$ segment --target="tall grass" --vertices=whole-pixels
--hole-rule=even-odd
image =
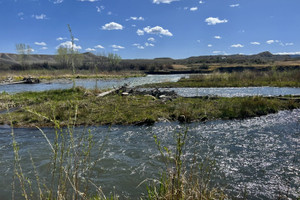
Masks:
[[[15,194],[17,189],[20,188],[22,196],[26,199],[56,199],[60,200],[65,199],[111,199],[111,197],[107,198],[102,191],[100,187],[96,186],[91,180],[91,173],[92,169],[98,162],[100,158],[96,156],[99,156],[102,149],[103,145],[97,150],[98,154],[91,156],[92,149],[96,149],[95,144],[90,130],[84,130],[79,134],[75,132],[75,128],[78,110],[78,106],[75,105],[75,111],[74,116],[70,118],[69,124],[67,128],[61,128],[60,123],[55,117],[51,118],[35,112],[28,110],[28,112],[32,113],[42,118],[46,118],[54,124],[54,139],[50,140],[43,130],[37,127],[47,142],[49,150],[49,176],[42,180],[39,176],[34,160],[30,154],[30,158],[35,177],[27,177],[23,172],[21,164],[21,159],[19,155],[19,151],[20,147],[16,141],[14,131],[13,124],[11,119],[11,125],[14,155],[14,174],[12,186],[12,199],[18,199]],[[112,199],[119,199],[116,195]],[[15,183],[19,181],[19,185]],[[32,188],[38,188],[35,190]]]
[[[187,128],[186,130],[176,133],[176,149],[172,152],[168,147],[162,146],[157,136],[154,136],[155,142],[163,160],[165,164],[165,168],[161,176],[160,180],[154,180],[150,182],[147,188],[148,195],[146,199],[152,200],[153,199],[175,200],[192,199],[197,199],[201,200],[208,199],[227,199],[227,197],[221,189],[217,188],[211,187],[212,174],[215,168],[215,164],[214,160],[207,159],[194,167],[188,168],[186,165],[184,158],[185,152],[185,148],[187,137]],[[194,165],[196,162],[194,160]]]

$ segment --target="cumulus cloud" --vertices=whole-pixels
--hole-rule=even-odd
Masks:
[[[102,25],[102,30],[122,30],[123,28],[123,26],[122,25],[115,22],[112,22],[108,23],[103,26]]]
[[[214,36],[215,39],[221,39],[223,37],[219,36]]]
[[[245,46],[241,44],[234,44],[230,46],[233,48],[243,48]]]
[[[111,45],[112,48],[117,49],[125,49],[125,47],[118,45]]]
[[[256,45],[260,45],[260,42],[252,42],[249,44]]]
[[[175,1],[180,1],[178,0],[153,0],[153,3],[158,4],[162,3],[169,4]]]
[[[105,48],[101,45],[97,45],[93,48],[103,49]]]
[[[199,2],[199,4],[203,4],[205,2],[201,0]]]
[[[144,35],[144,31],[139,29],[136,31],[137,35],[142,36],[140,35]]]
[[[139,49],[145,49],[145,47],[137,43],[133,44],[133,46],[137,47]]]
[[[155,38],[151,37],[147,39],[147,40],[151,42],[155,42]]]
[[[44,42],[36,42],[33,44],[40,46],[45,46],[48,45]]]
[[[40,49],[45,50],[49,49],[47,48],[49,47],[45,47],[45,46]]]
[[[55,40],[59,41],[66,40],[68,38],[59,37]]]
[[[240,5],[238,4],[233,4],[229,6],[233,8],[235,7],[238,7]]]
[[[146,42],[145,45],[145,46],[149,47],[148,46],[152,47],[156,46],[154,44]]]
[[[96,50],[92,48],[88,48],[84,50],[89,52],[93,51],[97,51]]]
[[[173,36],[173,34],[167,29],[163,29],[162,27],[158,26],[152,27],[152,28],[149,26],[146,27],[142,30],[145,30],[143,31],[149,34],[165,35],[166,36]]]
[[[274,40],[270,40],[266,41],[267,44],[271,44],[275,42]]]
[[[128,19],[125,20],[127,21],[131,20],[136,21],[144,21],[144,18],[140,16],[141,17],[131,17]]]
[[[198,7],[192,7],[191,6],[190,11],[197,11],[198,9]]]
[[[285,46],[293,46],[295,44],[293,43],[285,43]]]
[[[47,19],[47,16],[45,14],[41,14],[39,15],[32,15],[32,18],[34,18],[38,20],[42,20]]]
[[[71,49],[72,47],[72,42],[71,41],[67,41],[65,42],[64,42],[60,44],[56,47],[58,49],[60,47],[67,48]],[[82,49],[82,47],[78,45],[78,46],[75,44],[73,44],[73,48],[74,50],[78,50]]]
[[[212,47],[213,45],[212,44],[208,44],[208,47]]]
[[[65,0],[53,0],[52,2],[55,4],[59,4],[63,2]]]
[[[79,41],[79,39],[78,38],[74,38],[74,41]]]
[[[208,25],[215,25],[221,23],[226,23],[229,21],[226,19],[221,20],[217,17],[218,18],[210,17],[208,18],[206,18],[205,21]]]

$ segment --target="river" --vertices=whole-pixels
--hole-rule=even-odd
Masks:
[[[228,87],[226,88],[163,88],[159,89],[168,91],[173,90],[179,95],[184,97],[207,96],[237,97],[249,96],[253,96],[257,95],[262,96],[269,96],[292,95],[300,95],[300,88],[282,87],[240,87],[232,88]],[[130,87],[139,86],[145,84],[155,83],[170,82],[177,82],[180,78],[190,76],[183,74],[178,74],[174,75],[148,75],[145,77],[138,77],[118,79],[99,79],[97,82],[97,88],[100,89],[116,88],[126,84]],[[28,91],[41,91],[57,89],[63,89],[72,88],[73,84],[72,80],[63,79],[59,80],[45,81],[39,84],[27,84],[5,85],[0,85],[0,93],[3,92],[14,93]],[[95,88],[96,84],[96,79],[76,79],[76,86],[80,86],[89,89]],[[142,90],[148,90],[146,89],[139,89]]]
[[[233,197],[241,197],[244,189],[246,188],[248,195],[247,199],[277,199],[280,193],[289,193],[289,197],[294,199],[299,195],[300,181],[300,110],[283,111],[265,116],[243,120],[213,121],[205,123],[196,123],[188,124],[188,137],[184,153],[185,163],[190,165],[195,155],[198,163],[206,156],[215,160],[219,169],[214,176],[215,183],[226,187],[225,191]],[[158,178],[163,166],[153,138],[153,134],[157,135],[162,144],[174,150],[174,133],[185,126],[177,123],[158,123],[153,126],[113,126],[89,127],[98,147],[107,139],[101,154],[101,160],[94,169],[92,180],[108,194],[113,191],[120,195],[121,199],[136,199],[146,192],[146,186],[143,184],[137,187],[142,181],[148,178]],[[16,140],[20,146],[20,152],[24,174],[33,174],[32,167],[29,157],[30,152],[40,173],[41,179],[49,174],[48,167],[50,147],[38,129],[15,129]],[[13,155],[12,140],[9,128],[0,128],[0,166],[0,186],[1,190],[0,199],[9,199],[11,195],[11,188],[13,169]],[[52,141],[54,136],[52,129],[43,129]],[[84,128],[77,128],[78,133]]]
[[[232,197],[241,198],[245,189],[248,194],[247,199],[277,199],[279,195],[288,193],[291,199],[295,199],[300,196],[300,110],[282,111],[276,114],[243,120],[222,120],[188,124],[188,138],[184,155],[185,163],[189,166],[193,164],[194,155],[198,164],[206,157],[215,160],[218,168],[213,177],[214,183],[225,187],[225,191]],[[174,133],[182,129],[184,124],[162,122],[149,126],[102,126],[98,127],[76,128],[76,132],[81,132],[85,129],[90,129],[97,147],[105,143],[104,147],[100,154],[101,158],[99,163],[92,171],[95,184],[102,187],[106,194],[114,190],[122,199],[139,199],[146,191],[146,184],[138,185],[148,178],[158,178],[164,167],[152,135],[157,135],[162,144],[174,150]],[[34,174],[29,156],[31,153],[41,179],[49,177],[49,155],[50,149],[45,139],[38,129],[14,129],[16,140],[20,147],[21,162],[24,174],[30,177]],[[255,87],[251,88],[175,88],[178,95],[187,96],[216,95],[223,96],[250,96],[254,95],[271,96],[286,95],[291,94],[300,95],[300,88],[293,88]],[[11,132],[11,128],[1,126],[0,131],[0,199],[11,199],[13,168],[14,161]],[[177,81],[184,75],[153,75],[145,77],[121,79],[103,80],[98,81],[98,88],[102,89],[121,86],[125,83],[134,86],[143,84],[170,81]],[[52,89],[62,89],[72,87],[72,80],[61,80],[52,82],[33,85],[20,85],[0,86],[0,92],[14,93],[24,91],[42,91]],[[95,88],[95,80],[85,79],[76,81],[77,85],[89,88]],[[54,139],[53,129],[44,129],[51,141]],[[99,154],[95,149],[93,155]]]

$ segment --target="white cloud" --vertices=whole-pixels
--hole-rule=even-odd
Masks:
[[[136,21],[144,21],[144,18],[140,16],[141,17],[131,17],[128,19],[125,20],[127,21],[131,20]]]
[[[104,49],[105,48],[101,45],[96,45],[94,48]]]
[[[149,34],[165,35],[166,36],[173,36],[173,34],[167,29],[163,29],[162,27],[158,26],[152,27],[152,28],[149,26],[146,27],[142,30],[145,30],[143,31]]]
[[[204,4],[204,1],[200,0],[199,3],[200,4]]]
[[[215,25],[221,23],[226,23],[229,21],[226,19],[221,20],[217,17],[218,18],[210,17],[208,18],[207,19],[206,17],[205,22],[207,22],[208,25]]]
[[[243,48],[245,46],[241,44],[235,44],[230,46],[233,48]]]
[[[285,52],[273,53],[276,55],[300,55],[300,51],[298,52]]]
[[[119,49],[113,49],[113,51],[119,51]]]
[[[293,43],[285,43],[285,46],[293,46],[295,44]]]
[[[17,14],[19,17],[24,16],[24,13],[22,12],[20,12]]]
[[[57,49],[60,47],[68,48],[71,49],[72,47],[72,42],[71,41],[67,41],[65,42],[64,42],[58,45],[56,48]],[[75,45],[77,44],[73,44],[73,49],[75,50],[79,50],[83,48],[80,46]]]
[[[54,0],[53,3],[55,4],[59,4],[63,2],[65,0]]]
[[[153,0],[153,3],[157,4],[164,3],[169,4],[175,1],[180,1],[178,0]]]
[[[117,45],[111,45],[112,48],[117,49],[125,49],[125,47]]]
[[[33,44],[41,46],[45,46],[48,45],[44,42],[36,42]]]
[[[108,23],[103,26],[102,25],[102,30],[122,30],[123,28],[124,27],[120,24],[113,22],[109,22],[111,23]]]
[[[212,44],[208,44],[208,47],[212,47],[213,45]]]
[[[103,6],[96,6],[97,12],[99,12],[99,13],[106,8]]]
[[[88,48],[84,50],[89,52],[93,51],[97,51],[96,50],[92,48]]]
[[[79,41],[79,39],[78,38],[74,38],[74,41]]]
[[[238,7],[240,5],[238,4],[233,4],[229,6],[233,8],[235,7]]]
[[[32,15],[32,18],[34,18],[38,20],[42,20],[47,19],[47,16],[45,14],[41,14],[39,15]]]
[[[155,42],[155,38],[151,37],[147,39],[147,40],[151,42]]]
[[[106,15],[112,15],[112,12],[110,11],[106,13],[108,14]]]
[[[145,46],[149,47],[148,46],[152,47],[156,46],[154,44],[146,42],[145,45]]]
[[[139,49],[145,49],[145,47],[137,43],[136,43],[131,46],[135,46]]]
[[[256,45],[260,45],[260,42],[252,42],[249,44]]]
[[[49,49],[47,48],[49,47],[45,47],[45,46],[40,49],[45,50]]]
[[[214,36],[215,39],[221,39],[223,37],[219,36]]]
[[[267,44],[271,44],[275,42],[274,40],[270,40],[266,41]]]
[[[136,31],[137,35],[142,36],[140,35],[144,35],[144,31],[139,29]]]
[[[190,11],[197,11],[198,9],[198,7],[192,7],[191,6]]]
[[[213,51],[213,54],[221,54],[223,52],[219,51]]]
[[[59,37],[55,40],[59,41],[66,40],[68,38]]]

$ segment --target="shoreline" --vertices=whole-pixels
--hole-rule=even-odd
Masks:
[[[278,112],[282,110],[291,110],[300,108],[300,101],[299,96],[265,97],[258,96],[248,97],[192,97],[167,96],[165,95],[156,96],[141,94],[126,94],[122,91],[113,93],[103,97],[97,97],[101,91],[87,90],[80,88],[75,89],[57,90],[38,92],[26,92],[14,94],[0,94],[0,110],[3,112],[8,104],[13,112],[0,114],[0,124],[11,124],[9,114],[12,118],[13,127],[53,127],[55,122],[62,127],[74,124],[79,126],[116,125],[150,125],[162,121],[177,121],[181,123],[202,122],[220,119],[221,120],[243,119],[261,116]]]

